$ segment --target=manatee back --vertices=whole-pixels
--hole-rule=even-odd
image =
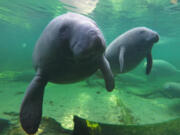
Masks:
[[[162,77],[163,76],[169,76],[174,75],[179,73],[179,72],[175,66],[168,62],[164,60],[156,59],[154,60],[153,61],[152,75],[155,74]]]
[[[69,36],[61,34],[60,31],[61,28],[65,27],[64,23],[70,26],[69,24],[71,23],[65,15],[59,16],[52,20],[46,27],[42,33],[35,46],[33,54],[33,64],[35,68],[35,69],[39,68],[43,69],[47,67],[49,67],[55,63],[57,64],[57,58],[61,63],[61,59],[62,57],[63,59],[65,51],[67,53],[64,49],[67,44],[67,42],[65,39],[66,36]],[[70,32],[69,33],[70,35]]]

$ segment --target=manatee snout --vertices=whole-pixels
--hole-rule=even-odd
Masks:
[[[88,38],[87,36],[88,40],[88,43],[87,43],[85,51],[86,51],[90,52],[89,51],[95,54],[100,54],[104,53],[104,52],[106,48],[105,41],[104,42],[102,36],[98,31],[90,30],[86,33],[88,33]]]
[[[79,58],[92,57],[101,56],[104,52],[106,47],[101,39],[103,38],[100,37],[97,34],[91,35],[83,39],[83,41],[78,41],[77,43],[79,44],[75,46],[78,46],[78,49],[77,47],[75,52],[74,50],[74,57]]]
[[[159,41],[159,35],[156,31],[155,33],[154,31],[152,41],[155,43]]]
[[[159,41],[159,34],[156,32],[152,30],[147,29],[146,32],[146,34],[144,34],[146,42],[149,44],[150,43],[155,43]]]

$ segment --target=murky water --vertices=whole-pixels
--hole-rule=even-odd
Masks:
[[[144,61],[135,69],[130,72],[116,76],[116,88],[110,93],[105,90],[103,79],[94,75],[86,80],[73,84],[60,85],[49,83],[45,92],[43,108],[43,116],[51,117],[61,123],[65,128],[72,129],[73,125],[72,119],[74,114],[90,120],[112,124],[143,124],[160,122],[175,118],[180,116],[180,65],[180,37],[179,39],[180,31],[179,23],[180,21],[180,2],[177,0],[92,0],[53,0],[39,1],[33,0],[29,1],[17,0],[12,1],[2,0],[0,2],[0,93],[0,118],[7,119],[14,123],[14,118],[17,118],[24,93],[27,87],[34,75],[34,70],[32,66],[32,55],[35,44],[41,33],[50,20],[57,16],[70,11],[82,14],[89,17],[95,21],[102,32],[105,38],[107,46],[118,36],[128,30],[138,26],[145,26],[154,30],[160,34],[160,41],[153,46],[152,53],[154,63],[150,76],[145,75],[145,70]],[[173,88],[169,88],[170,81],[174,83]]]

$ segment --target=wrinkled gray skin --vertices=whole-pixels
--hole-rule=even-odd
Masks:
[[[109,64],[104,55],[105,47],[105,43],[104,38],[100,30],[94,21],[84,16],[78,14],[72,13],[68,13],[55,18],[51,21],[45,29],[36,44],[33,55],[33,62],[36,72],[35,76],[28,87],[24,98],[21,107],[20,114],[20,118],[21,124],[24,130],[29,134],[33,134],[37,131],[42,115],[42,108],[44,89],[48,82],[59,83],[71,83],[80,81],[90,76],[99,69],[101,70],[104,76],[107,91],[112,91],[114,87],[114,81],[112,73]]]
[[[159,38],[159,35],[155,32],[145,27],[136,27],[126,32],[118,37],[113,41],[110,44],[107,48],[105,52],[105,56],[108,60],[111,66],[111,68],[114,74],[124,73],[128,72],[132,70],[146,57],[147,59],[146,74],[149,74],[151,70],[152,66],[152,59],[151,50],[154,43],[158,42]]]

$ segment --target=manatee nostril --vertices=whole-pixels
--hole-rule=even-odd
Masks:
[[[157,34],[155,34],[154,42],[158,42],[159,40],[159,35]]]
[[[155,43],[159,41],[159,34],[157,32],[153,32],[152,39],[151,39],[153,43]]]

